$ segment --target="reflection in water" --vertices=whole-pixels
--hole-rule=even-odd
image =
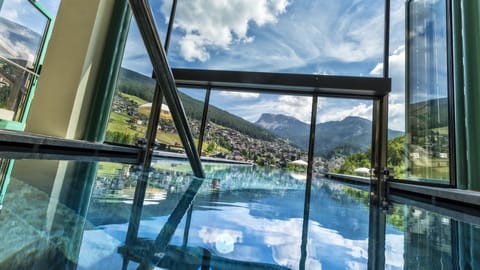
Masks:
[[[248,167],[231,167],[222,165],[208,167],[208,177],[199,189],[191,211],[187,211],[179,225],[171,228],[174,232],[163,257],[157,254],[153,262],[170,269],[197,269],[200,264],[210,265],[214,269],[250,269],[255,266],[261,269],[296,269],[300,268],[304,202],[304,182],[291,177],[288,172]],[[27,267],[41,263],[51,270],[67,262],[74,269],[121,269],[123,260],[121,250],[125,242],[131,205],[126,202],[135,184],[135,174],[126,175],[124,170],[116,170],[117,175],[109,175],[111,182],[100,171],[96,178],[96,187],[122,180],[126,185],[109,184],[111,190],[93,188],[93,196],[86,217],[82,218],[80,199],[73,199],[60,195],[60,200],[53,199],[48,191],[32,187],[38,182],[26,179],[13,179],[6,198],[4,211],[0,215],[0,228],[3,238],[0,254],[0,268],[11,269]],[[478,226],[461,222],[414,206],[395,204],[387,216],[385,239],[385,269],[479,269],[478,245],[480,238]],[[368,193],[356,187],[344,185],[317,177],[313,181],[306,249],[305,269],[367,269],[369,257],[369,226],[376,226],[369,221]],[[149,250],[193,179],[186,173],[165,168],[152,171],[148,189],[163,196],[155,204],[144,204],[139,232],[139,253]],[[76,172],[76,176],[61,180],[70,187],[79,187],[86,179],[85,168],[93,165],[72,163],[67,164],[67,171]],[[125,269],[136,269],[142,258],[131,255]],[[36,255],[23,259],[34,250]],[[52,175],[51,180],[58,181],[58,175]],[[71,197],[75,193],[63,189]]]

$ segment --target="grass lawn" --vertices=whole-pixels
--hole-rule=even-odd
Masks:
[[[124,98],[128,99],[138,104],[138,105],[142,105],[148,103],[150,103],[149,102],[136,96],[131,95],[121,92],[119,92],[119,95]]]
[[[137,129],[132,129],[130,123],[129,125],[128,120],[131,118],[125,113],[123,113],[111,112],[109,122],[107,128],[108,131],[115,132],[121,132],[126,133],[130,135],[133,135],[140,134],[140,136],[147,133],[146,132],[147,127],[145,126],[134,124],[135,128]]]

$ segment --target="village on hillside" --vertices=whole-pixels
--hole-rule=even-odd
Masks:
[[[277,137],[271,140],[258,139],[244,134],[237,130],[216,124],[211,121],[208,121],[204,136],[204,141],[202,147],[202,156],[219,158],[265,166],[280,168],[285,168],[294,161],[307,161],[307,152],[289,143],[287,140]],[[131,96],[119,94],[115,96],[112,109],[112,115],[110,119],[109,132],[122,132],[127,136],[131,137],[130,143],[134,143],[138,139],[142,138],[146,130],[149,112],[148,103],[141,104]],[[157,149],[164,151],[183,153],[184,151],[167,106],[163,104],[157,135]],[[323,171],[328,168],[334,168],[339,166],[344,160],[340,158],[335,158],[328,161],[325,161],[318,157],[314,162],[315,171]],[[201,122],[199,120],[188,117],[188,121],[195,140],[198,144],[199,131]],[[124,122],[122,123],[111,124],[120,119]]]

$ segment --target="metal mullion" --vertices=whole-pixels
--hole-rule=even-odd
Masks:
[[[384,39],[383,70],[383,76],[384,78],[388,78],[389,74],[389,55],[390,27],[390,0],[385,0],[385,6],[384,27]]]
[[[198,151],[201,156],[201,154],[203,145],[203,141],[205,133],[206,124],[207,120],[209,105],[211,93],[211,89],[209,86],[206,91],[204,102],[201,124],[200,128],[198,146]]]
[[[301,94],[322,96],[325,95],[336,95],[342,97],[376,98],[385,95],[390,91],[392,81],[388,78],[368,77],[336,76],[320,75],[278,73],[219,70],[185,69],[174,68],[172,71],[177,85],[185,87],[208,87],[244,91],[267,92],[275,91],[281,94],[291,94],[296,95]]]
[[[368,269],[385,269],[385,251],[386,215],[381,206],[385,206],[386,200],[386,184],[388,171],[387,166],[388,123],[388,122],[388,94],[378,98],[373,101],[373,112],[371,158],[372,166],[374,173],[371,182],[369,221],[368,262]],[[388,79],[389,73],[389,54],[390,0],[385,0],[384,44],[383,67],[383,77]]]
[[[252,93],[270,94],[283,95],[302,96],[306,96],[310,97],[315,96],[321,97],[336,98],[349,99],[368,100],[372,100],[379,97],[373,95],[367,94],[344,94],[332,93],[331,91],[327,92],[323,89],[301,90],[294,90],[288,89],[284,90],[254,87],[246,87],[239,85],[237,86],[210,86],[212,90],[219,90],[224,91]],[[204,89],[206,85],[196,85],[177,83],[177,87],[184,87],[192,89]]]
[[[455,103],[454,96],[455,98],[454,86],[453,63],[454,59],[453,50],[453,42],[454,44],[452,28],[453,30],[453,5],[451,0],[446,0],[446,26],[447,42],[446,46],[447,50],[447,69],[448,91],[448,121],[449,157],[449,167],[450,185],[457,187],[456,156],[456,150],[455,143],[456,139],[455,128]]]
[[[165,49],[165,53],[168,54],[168,51],[170,43],[171,33],[173,28],[174,20],[176,12],[177,0],[173,0],[172,6],[171,9],[170,17],[168,26],[166,36],[164,47]]]
[[[454,140],[449,142],[455,154],[454,158],[450,157],[450,161],[455,160],[455,181],[456,188],[463,189],[468,189],[468,165],[466,151],[465,108],[464,81],[463,51],[462,44],[462,16],[461,3],[458,1],[453,1],[451,8],[451,24],[452,28],[450,32],[452,36],[452,68],[451,73],[453,77],[452,80],[454,84],[451,89],[453,94],[452,99],[449,103],[454,107]]]
[[[144,0],[129,0],[133,12],[153,66],[157,82],[161,87],[164,92],[165,99],[171,111],[174,122],[181,139],[192,168],[193,172],[196,177],[204,178],[205,176],[197,150],[194,143],[193,137],[190,131],[183,106],[178,95],[172,73],[168,63],[164,49],[161,45],[158,33],[156,30],[152,15],[148,3]]]
[[[387,167],[388,135],[388,94],[373,101],[372,144],[372,153],[371,151],[372,167],[374,170],[374,178],[372,182],[372,187],[373,195],[371,198],[371,202],[375,205],[380,205],[380,203],[386,201],[386,184],[388,171]],[[390,8],[390,0],[385,0],[385,11],[384,34],[383,77],[388,79],[389,73],[389,44]]]
[[[318,102],[318,97],[314,96],[312,99],[312,104],[311,119],[310,128],[309,145],[308,154],[307,177],[305,187],[304,210],[302,232],[301,253],[301,257],[299,267],[301,269],[305,269],[306,260],[307,256],[308,232],[308,227],[310,207],[311,191],[311,187],[313,174],[314,152],[315,141],[316,125],[317,112]]]

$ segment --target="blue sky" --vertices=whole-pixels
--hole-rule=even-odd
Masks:
[[[42,23],[39,23],[43,17],[33,6],[31,3],[26,0],[9,0],[4,2],[0,14],[0,16],[21,24],[31,29],[40,34],[44,33],[43,32],[44,26],[42,19]],[[47,12],[49,12],[52,17],[55,18],[60,4],[60,0],[39,0],[40,5],[44,7]]]
[[[11,58],[28,59],[28,65],[30,68],[36,58],[37,50],[41,44],[41,38],[48,22],[47,18],[41,13],[27,0],[9,0],[3,2],[0,12],[0,16],[4,19],[9,20],[30,29],[35,33],[19,28],[12,29],[8,24],[0,24],[0,53],[5,57]],[[58,8],[59,0],[50,0],[46,1],[41,1],[41,4],[45,3],[45,9],[50,12],[53,17],[55,16]],[[22,36],[31,43],[25,43],[19,42],[19,38],[12,38],[13,35]]]
[[[382,58],[383,52],[384,0],[232,0],[228,1],[208,0],[180,1],[177,6],[177,12],[168,56],[171,67],[299,73],[380,77],[383,71]],[[213,92],[212,104],[242,117],[250,121],[256,121],[262,113],[280,113],[289,115],[308,123],[310,118],[311,98],[250,93],[231,93],[221,90]],[[405,131],[405,76],[405,20],[404,1],[391,1],[390,75],[393,84],[390,99],[389,126],[393,129]],[[337,121],[349,116],[358,116],[371,119],[372,102],[367,100],[351,100],[327,98],[319,98],[319,107],[316,122]],[[145,74],[151,74],[151,67],[137,31],[132,29],[123,65]],[[164,37],[170,12],[171,0],[165,1],[151,1],[153,11],[160,34]],[[192,91],[185,91],[197,98],[204,97],[204,92],[196,94]]]
[[[339,75],[380,77],[382,73],[384,0],[224,0],[179,0],[168,57],[171,66],[192,68]],[[231,112],[250,121],[256,121],[262,113],[279,113],[292,116],[309,123],[311,98],[250,93],[233,93],[220,90],[211,101],[214,105]],[[405,9],[403,0],[391,2],[390,76],[393,84],[390,99],[389,124],[392,129],[405,130]],[[363,100],[345,100],[319,97],[318,122],[337,121],[349,116],[358,116],[371,119],[372,102]],[[152,68],[137,28],[133,22],[130,33],[122,66],[150,76]],[[32,23],[34,17],[28,14],[28,9],[14,8],[25,4],[24,0],[11,0],[2,9],[2,16],[21,23],[39,33],[42,24]],[[164,39],[172,0],[151,1],[153,11],[160,34]],[[59,0],[40,0],[41,4],[54,15],[58,11]],[[443,4],[441,0],[425,0],[417,5],[432,4]],[[432,97],[426,92],[416,96],[421,101]],[[439,86],[445,85],[446,74],[440,73]],[[195,98],[203,97],[203,93],[188,92]],[[412,34],[420,36],[426,32],[423,28]],[[434,56],[442,61],[442,50],[436,50],[440,56]],[[436,43],[436,48],[444,48]]]

